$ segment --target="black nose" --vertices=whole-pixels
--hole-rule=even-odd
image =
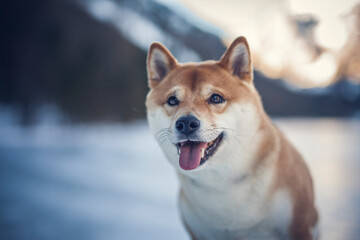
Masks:
[[[188,135],[194,132],[199,129],[200,125],[200,121],[195,117],[190,115],[191,116],[187,116],[179,118],[176,122],[176,128],[179,132],[183,134]]]

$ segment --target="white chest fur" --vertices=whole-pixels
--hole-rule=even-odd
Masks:
[[[205,183],[198,179],[196,180],[180,175],[180,179],[183,192],[180,199],[180,207],[184,220],[193,233],[200,239],[240,239],[244,237],[247,239],[283,239],[279,236],[285,237],[289,221],[291,218],[291,205],[287,194],[280,192],[269,198],[269,191],[274,171],[270,168],[263,172],[261,176],[243,176],[236,182],[228,182],[223,179],[214,184],[211,179],[206,179]]]

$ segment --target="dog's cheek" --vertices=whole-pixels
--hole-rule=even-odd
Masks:
[[[166,112],[167,117],[171,118],[175,118],[174,117],[179,110],[179,106],[170,106],[166,104],[165,104],[163,108],[164,108],[165,114]]]
[[[254,132],[258,127],[260,123],[259,119],[259,114],[255,105],[251,102],[245,102],[247,103],[241,102],[243,103],[233,103],[226,108],[221,114],[218,114],[219,122],[225,125],[223,127],[231,129],[237,134],[250,134]]]
[[[160,107],[154,108],[150,111],[148,111],[148,120],[149,126],[152,132],[166,157],[169,161],[175,168],[179,168],[178,157],[176,146],[170,142],[170,138],[161,133],[160,131],[164,130],[166,133],[167,129],[166,131],[165,129],[169,128],[173,124],[171,119],[166,112],[165,108],[158,106]]]
[[[149,126],[154,136],[159,140],[157,135],[159,132],[160,131],[164,129],[169,128],[171,121],[170,117],[167,115],[165,110],[161,107],[156,107],[158,108],[153,108],[150,110],[148,110],[147,115]]]
[[[216,114],[221,114],[225,112],[229,104],[228,102],[224,102],[226,103],[218,104],[214,104],[210,105],[210,109],[213,113],[213,115]]]

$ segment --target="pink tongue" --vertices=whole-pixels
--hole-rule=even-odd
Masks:
[[[187,142],[183,145],[185,146],[180,147],[180,151],[179,164],[182,169],[186,170],[190,170],[194,169],[198,167],[201,161],[202,149],[206,148],[207,144],[206,142]]]

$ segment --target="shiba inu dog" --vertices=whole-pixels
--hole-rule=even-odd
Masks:
[[[245,37],[238,37],[228,48],[220,60],[197,63],[180,64],[161,43],[153,43],[150,47],[147,60],[148,81],[150,89],[146,101],[148,122],[166,157],[176,170],[181,186],[179,203],[183,222],[192,239],[202,240],[237,239],[281,239],[304,240],[317,239],[317,228],[318,216],[314,204],[313,184],[309,171],[300,155],[284,136],[273,124],[264,111],[260,97],[253,84],[253,72],[249,48]]]

